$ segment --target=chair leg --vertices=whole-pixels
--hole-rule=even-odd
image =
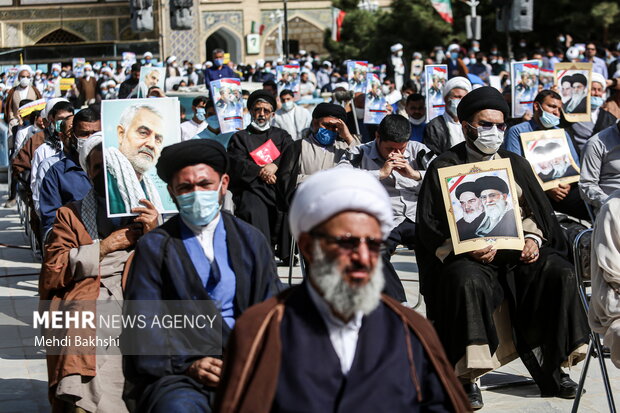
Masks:
[[[615,413],[616,411],[615,404],[611,387],[608,374],[607,368],[603,351],[598,334],[592,333],[594,340],[594,345],[597,353],[606,394],[609,407],[611,413]]]
[[[593,345],[594,347],[593,341],[591,336],[590,344],[589,342],[586,358],[584,362],[583,369],[581,373],[576,396],[574,400],[572,408],[571,413],[577,413],[579,406],[589,366],[592,355],[594,350]]]
[[[292,238],[291,241],[290,255],[289,266],[288,282],[290,287],[292,284],[292,278],[294,263],[296,246],[296,242],[294,238]]]

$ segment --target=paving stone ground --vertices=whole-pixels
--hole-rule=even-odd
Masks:
[[[47,396],[47,376],[44,353],[26,354],[22,349],[23,340],[32,334],[32,329],[26,326],[25,321],[30,320],[38,302],[37,286],[39,266],[29,249],[0,246],[0,413],[50,412]],[[517,360],[482,378],[483,394],[485,406],[482,411],[519,413],[558,412],[571,412],[572,401],[553,398],[541,398],[535,385],[527,382],[529,376],[523,364]],[[588,372],[586,384],[587,393],[582,398],[579,412],[608,412],[608,408],[598,362],[594,358]],[[409,303],[415,305],[418,299],[418,275],[413,252],[403,251],[394,256],[393,262],[404,284]],[[0,243],[12,246],[27,246],[28,241],[21,226],[16,209],[0,209]],[[614,393],[620,396],[620,372],[606,359]],[[570,370],[571,377],[578,382],[583,363]],[[0,205],[6,200],[6,184],[0,184]],[[293,284],[301,281],[300,268],[296,266],[293,272]],[[281,267],[278,272],[283,281],[288,282],[288,268]],[[423,300],[416,310],[425,315]],[[500,385],[513,382],[519,383],[506,386]]]

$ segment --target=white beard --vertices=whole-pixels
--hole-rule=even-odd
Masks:
[[[464,211],[463,214],[463,219],[466,223],[470,223],[480,216],[483,211],[482,210],[478,210],[470,213]]]
[[[555,179],[563,177],[567,170],[569,166],[569,162],[564,162],[564,163],[557,165],[556,163],[553,167],[553,179]]]
[[[382,262],[379,258],[375,267],[370,275],[370,279],[364,286],[351,286],[344,280],[340,272],[337,268],[335,262],[328,260],[320,247],[318,241],[315,241],[313,249],[314,262],[310,266],[309,277],[317,287],[325,300],[335,312],[348,319],[354,315],[357,311],[361,311],[366,316],[376,309],[380,302],[381,293],[384,286],[384,278],[382,268]]]
[[[485,206],[485,211],[488,217],[490,217],[493,222],[497,223],[503,216],[506,210],[507,204],[506,200],[500,199],[492,206]]]

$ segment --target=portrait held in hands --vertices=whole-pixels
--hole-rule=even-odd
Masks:
[[[149,89],[153,87],[157,87],[164,91],[165,75],[165,68],[161,67],[141,67],[140,72],[138,95],[139,98],[147,98]]]
[[[533,115],[533,107],[534,99],[538,93],[539,77],[539,62],[535,60],[520,62],[511,62],[512,86],[512,117],[521,117],[527,112]]]
[[[592,67],[592,63],[557,63],[554,68],[555,74],[555,83],[562,98],[563,106],[562,110],[567,121],[572,122],[588,122],[591,120],[590,91]]]
[[[483,249],[490,245],[497,249],[512,249],[521,250],[524,245],[522,223],[510,161],[505,159],[442,168],[438,170],[455,254]]]
[[[106,197],[108,216],[115,217],[131,215],[133,209],[142,206],[140,200],[145,199],[151,202],[160,213],[173,213],[178,211],[168,193],[166,185],[156,174],[155,166],[164,147],[180,141],[179,104],[177,98],[161,98],[159,99],[132,99],[103,101],[102,106],[102,127],[104,135],[104,158]]]
[[[445,110],[445,102],[443,96],[443,89],[447,81],[447,65],[428,65],[423,69],[425,70],[424,74],[426,94],[426,118],[428,123],[434,118],[443,114]]]
[[[381,82],[379,76],[373,73],[368,73],[366,82],[367,86],[366,98],[365,99],[364,119],[364,123],[369,124],[380,124],[383,119],[388,113],[387,108],[388,103],[382,91]]]
[[[559,183],[567,184],[579,181],[580,169],[573,156],[567,142],[564,129],[551,129],[525,133],[521,134],[522,145],[524,152],[524,156],[531,164],[535,174],[540,182],[544,191],[557,187]]]

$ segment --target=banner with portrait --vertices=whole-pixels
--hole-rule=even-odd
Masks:
[[[84,67],[86,62],[86,58],[73,58],[72,61],[72,69],[73,77],[76,78],[82,77],[84,73]]]
[[[378,75],[373,73],[368,73],[366,81],[367,83],[367,87],[365,100],[364,117],[364,124],[379,124],[387,114],[387,101],[382,91],[382,84]]]
[[[349,87],[349,90],[355,93],[365,93],[367,88],[367,84],[368,62],[364,61],[349,61],[347,64],[347,75]]]
[[[511,62],[511,76],[512,118],[520,118],[527,112],[533,115],[533,106],[534,100],[538,92],[539,76],[539,60],[529,60],[531,61]]]
[[[175,213],[177,210],[167,190],[167,185],[157,175],[155,166],[164,147],[181,141],[180,132],[180,106],[177,98],[160,98],[156,99],[138,99],[106,100],[102,101],[101,110],[107,215],[111,217],[120,217],[134,215],[131,209],[145,206],[138,201],[146,199],[153,203],[160,213]]]
[[[424,70],[426,105],[426,121],[427,123],[436,117],[443,115],[445,108],[445,104],[442,93],[444,85],[447,81],[448,75],[447,65],[426,65]]]
[[[542,85],[543,90],[548,90],[552,88],[554,84],[554,70],[544,69],[541,68],[539,74],[539,81],[540,85]]]
[[[544,191],[557,187],[559,183],[567,184],[579,181],[580,173],[580,169],[571,152],[564,129],[549,129],[525,133],[521,133],[521,141],[525,158],[529,161],[532,166],[534,172]]]
[[[241,83],[239,79],[233,78],[223,78],[210,82],[210,87],[221,132],[222,133],[236,132],[243,129],[243,107]]]
[[[515,182],[509,158],[446,167],[438,169],[444,204],[448,220],[454,253],[458,254],[483,249],[490,245],[497,249],[505,249],[522,250],[524,246],[524,238]]]
[[[554,74],[555,84],[562,99],[563,104],[562,111],[567,121],[572,122],[587,122],[591,121],[590,95],[592,66],[592,63],[556,63],[554,70]]]
[[[282,90],[289,90],[294,91],[295,97],[299,97],[300,87],[300,65],[281,65],[276,67],[276,76],[277,88],[278,96]]]
[[[140,70],[140,75],[139,80],[137,98],[144,98],[148,96],[148,90],[152,87],[157,87],[164,91],[165,79],[165,68],[161,67],[146,67],[142,66]]]

